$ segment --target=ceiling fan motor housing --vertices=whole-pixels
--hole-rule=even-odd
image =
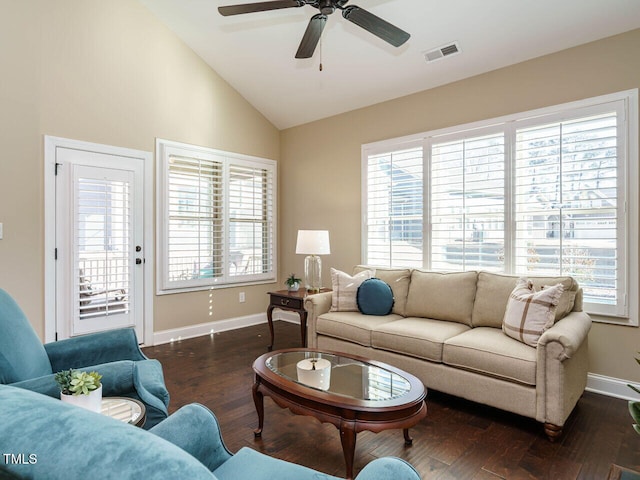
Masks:
[[[336,2],[332,0],[320,0],[318,7],[322,14],[324,15],[328,15],[332,14],[335,10],[336,6],[335,5]]]

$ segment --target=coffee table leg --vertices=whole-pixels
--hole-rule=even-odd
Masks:
[[[260,379],[256,376],[256,380],[252,388],[252,392],[255,406],[257,412],[259,423],[258,428],[254,430],[254,436],[257,438],[261,437],[262,429],[263,431],[264,413],[264,409],[263,394],[258,390],[260,385]]]
[[[412,443],[413,439],[410,437],[408,428],[404,428],[403,431],[405,441],[405,445],[408,446],[412,445]]]
[[[353,469],[355,453],[356,438],[355,423],[343,420],[340,424],[340,430],[341,440],[346,466],[346,479],[351,480],[353,477]]]

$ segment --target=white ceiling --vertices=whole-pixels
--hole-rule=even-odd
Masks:
[[[294,59],[295,54],[309,20],[318,10],[310,6],[224,17],[217,12],[217,6],[256,2],[249,0],[138,0],[156,15],[246,99],[280,130],[431,88],[550,53],[640,27],[640,0],[352,0],[348,5],[357,5],[410,33],[410,40],[399,48],[393,47],[343,18],[339,10],[329,17],[321,42],[312,59]],[[430,63],[424,61],[424,52],[456,41],[462,53]],[[320,52],[324,69],[319,72]]]

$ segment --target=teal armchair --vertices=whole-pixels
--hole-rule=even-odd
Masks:
[[[145,404],[147,413],[145,428],[150,428],[168,416],[169,395],[165,385],[161,363],[156,360],[148,359],[140,350],[134,329],[121,329],[82,336],[46,344],[42,344],[23,312],[11,296],[0,288],[0,383],[34,391],[45,395],[59,398],[60,392],[53,375],[60,370],[77,369],[97,371],[103,376],[103,396],[124,396],[140,400]]]
[[[168,418],[147,431],[108,417],[22,389],[0,385],[0,467],[0,478],[67,480],[71,478],[111,479],[118,480],[138,479],[199,480],[339,480],[306,467],[269,457],[245,446],[235,456],[224,446],[218,421],[212,412],[202,405],[192,404],[183,407]],[[387,457],[373,460],[357,475],[357,480],[421,480],[412,466],[400,459]]]

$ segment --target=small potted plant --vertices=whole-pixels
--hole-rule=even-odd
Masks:
[[[101,375],[97,372],[93,371],[88,373],[83,371],[71,369],[61,371],[55,374],[54,378],[60,387],[61,393],[61,401],[76,405],[99,413],[101,409],[102,392]]]
[[[299,288],[301,283],[301,279],[297,278],[293,272],[286,280],[285,283],[287,286],[288,291],[297,291]]]

